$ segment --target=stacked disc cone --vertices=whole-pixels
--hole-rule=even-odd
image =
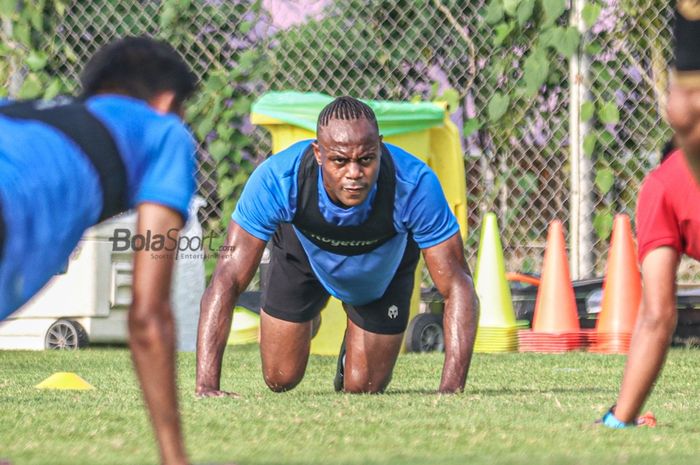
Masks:
[[[615,219],[608,260],[600,313],[597,320],[596,328],[589,351],[599,353],[619,353],[624,354],[628,352],[641,300],[641,278],[636,259],[635,246],[629,218],[625,215],[617,215]]]
[[[495,213],[487,213],[484,218],[481,231],[475,278],[476,291],[480,301],[480,314],[475,346],[475,352],[510,352],[517,351],[518,342],[517,337],[517,328],[510,290],[506,279],[503,252]]]
[[[585,345],[586,336],[580,329],[574,292],[570,277],[568,260],[566,255],[565,242],[562,223],[556,219],[549,226],[547,241],[541,278],[537,295],[532,330],[520,330],[519,335],[519,348],[521,352],[541,352],[552,353],[563,352],[580,349]]]

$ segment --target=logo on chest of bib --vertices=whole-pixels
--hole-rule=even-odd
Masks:
[[[379,242],[379,239],[367,240],[342,240],[325,237],[318,234],[313,233],[304,231],[306,234],[317,241],[336,247],[361,247],[370,246]]]

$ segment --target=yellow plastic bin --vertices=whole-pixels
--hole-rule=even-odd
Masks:
[[[437,174],[447,200],[458,221],[463,241],[467,238],[467,222],[466,185],[462,151],[458,129],[451,121],[445,105],[430,103],[417,103],[366,101],[375,111],[381,133],[386,142],[399,146],[427,163]],[[333,99],[323,94],[290,92],[272,92],[262,96],[252,107],[251,122],[267,129],[272,135],[272,152],[276,153],[301,140],[315,138],[315,124],[319,111]],[[345,313],[339,300],[331,298],[322,312],[322,324],[311,345],[311,353],[325,355],[337,355],[347,323]],[[409,321],[418,313],[420,302],[420,291],[423,265],[422,260],[417,268],[411,302]]]
[[[259,334],[260,316],[253,311],[241,306],[237,306],[234,310],[233,322],[227,343],[229,345],[241,345],[254,343],[258,342]]]

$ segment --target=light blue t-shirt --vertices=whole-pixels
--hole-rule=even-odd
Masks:
[[[395,166],[396,180],[393,220],[397,235],[369,253],[351,256],[337,254],[320,249],[295,228],[296,233],[309,259],[311,267],[324,288],[333,296],[351,305],[362,305],[380,298],[384,294],[400,263],[410,234],[422,250],[443,242],[459,231],[459,226],[445,198],[437,177],[426,164],[397,146],[386,144]],[[298,171],[303,154],[311,142],[307,140],[297,143],[268,159],[255,170],[246,184],[232,217],[245,231],[262,240],[268,241],[280,223],[291,223],[296,212]],[[363,203],[351,208],[342,208],[331,201],[322,185],[321,172],[319,168],[319,208],[325,220],[339,226],[351,226],[363,223],[370,215],[376,187]]]
[[[72,140],[56,129],[43,123],[0,116],[0,198],[6,230],[6,238],[0,269],[0,320],[19,307],[33,295],[56,273],[61,270],[85,230],[97,222],[102,209],[102,191],[97,172],[87,157]],[[126,168],[128,206],[132,208],[143,202],[153,202],[176,210],[186,218],[188,205],[195,188],[195,154],[193,138],[178,116],[158,114],[142,100],[116,95],[99,95],[87,100],[86,105],[89,111],[104,124],[113,137]]]

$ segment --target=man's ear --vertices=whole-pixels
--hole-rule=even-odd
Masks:
[[[322,158],[319,146],[317,141],[315,141],[311,143],[314,154],[314,155],[318,165],[321,166],[322,164]]]
[[[169,90],[160,92],[150,99],[147,103],[157,112],[163,114],[169,113],[174,111],[175,93],[175,92]]]

